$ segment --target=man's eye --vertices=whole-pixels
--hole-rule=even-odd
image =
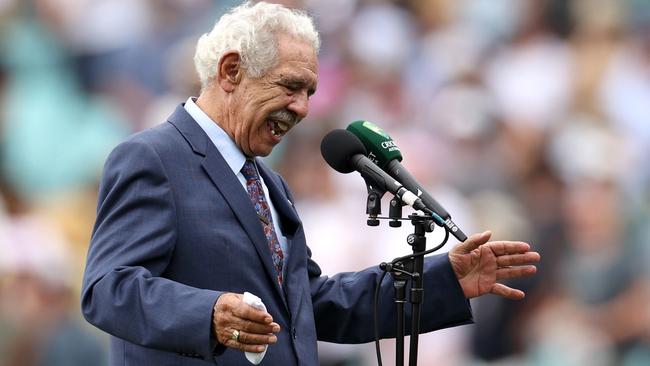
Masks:
[[[294,92],[298,91],[299,88],[297,86],[290,84],[284,84],[283,86],[288,90],[292,92]]]

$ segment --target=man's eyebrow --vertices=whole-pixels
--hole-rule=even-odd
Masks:
[[[306,79],[307,78],[292,76],[282,76],[279,80],[281,84],[286,84],[286,85],[298,88],[302,88],[304,87],[308,88],[308,94],[310,95],[314,94],[316,89],[315,84]]]

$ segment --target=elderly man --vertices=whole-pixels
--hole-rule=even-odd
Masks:
[[[198,99],[190,98],[161,125],[133,136],[115,149],[107,160],[100,190],[98,213],[89,251],[83,285],[82,306],[85,319],[111,335],[111,365],[157,365],[246,364],[244,352],[266,352],[262,362],[269,365],[318,365],[317,340],[344,343],[358,343],[372,341],[372,292],[381,272],[376,268],[326,277],[313,260],[286,181],[254,157],[266,156],[308,112],[309,98],[317,88],[317,66],[318,36],[309,17],[275,4],[242,4],[221,18],[212,31],[198,40],[195,62],[203,87]],[[421,330],[429,331],[472,321],[468,298],[490,293],[517,299],[525,294],[495,281],[534,273],[538,256],[523,242],[488,242],[490,233],[474,235],[447,254],[426,258],[424,280],[428,287],[423,305]],[[383,282],[380,337],[394,337],[395,314],[390,301],[394,293],[390,281]],[[250,292],[262,299],[267,311],[245,304],[243,292]]]

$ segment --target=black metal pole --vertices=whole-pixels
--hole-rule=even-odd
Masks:
[[[449,230],[445,230],[445,238],[440,244],[430,250],[426,250],[426,233],[433,231],[437,222],[430,217],[411,214],[409,218],[414,226],[414,233],[407,236],[407,242],[412,248],[412,254],[397,258],[389,263],[381,263],[379,268],[392,275],[394,284],[396,310],[397,314],[396,323],[396,365],[404,366],[404,343],[405,331],[404,327],[405,317],[404,305],[406,301],[406,286],[408,279],[412,281],[410,296],[411,306],[411,321],[409,366],[417,366],[418,350],[420,327],[421,308],[424,297],[423,277],[424,267],[424,255],[431,253],[439,249],[446,243],[449,236]],[[381,364],[381,358],[378,340],[378,335],[376,343],[378,363]],[[377,298],[377,290],[375,295]]]
[[[413,275],[410,300],[411,301],[412,319],[410,341],[409,366],[417,366],[419,336],[420,332],[420,324],[421,306],[423,299],[423,274],[424,258],[421,254],[413,258]],[[424,220],[417,218],[412,220],[415,227],[415,234],[409,238],[409,244],[411,244],[413,253],[420,253],[426,250],[426,239],[425,234],[430,225],[431,220]]]
[[[404,366],[404,349],[405,327],[405,318],[404,307],[406,300],[406,281],[404,280],[397,279],[393,276],[394,280],[395,298],[394,300],[396,305],[396,331],[397,329],[396,338],[396,366]]]

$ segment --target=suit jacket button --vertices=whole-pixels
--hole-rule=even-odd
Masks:
[[[295,326],[292,330],[292,335],[294,340],[298,338],[297,337],[296,329]]]

